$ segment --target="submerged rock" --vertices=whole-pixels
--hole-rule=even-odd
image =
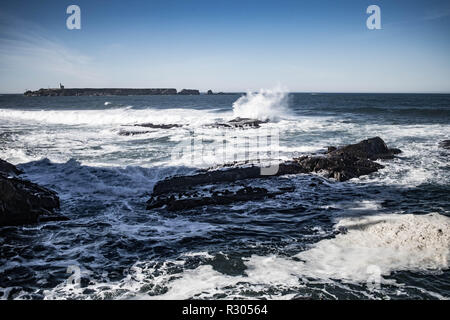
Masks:
[[[212,190],[209,195],[199,197],[197,192],[191,192],[179,194],[177,198],[173,193],[169,196],[165,195],[154,195],[147,203],[147,209],[151,209],[163,207],[165,206],[168,211],[175,211],[184,210],[206,205],[225,205],[237,202],[246,201],[258,200],[266,198],[272,198],[277,195],[292,191],[292,189],[285,190],[281,190],[277,192],[268,192],[268,190],[264,188],[252,187],[244,187],[234,192],[228,190],[216,191]]]
[[[135,127],[140,127],[154,129],[168,129],[182,127],[182,125],[180,124],[158,124],[148,123],[145,123],[141,124],[136,124],[132,126]],[[144,134],[150,133],[153,131],[147,130],[133,130],[121,129],[118,133],[119,135],[126,136],[130,136]]]
[[[138,131],[124,130],[120,130],[118,133],[119,135],[124,136],[131,136],[145,134],[153,132],[151,131],[143,131],[145,130]]]
[[[444,140],[440,142],[439,145],[440,147],[445,149],[450,150],[450,140]]]
[[[221,128],[259,128],[261,124],[269,122],[268,121],[268,120],[264,121],[256,119],[246,118],[242,118],[238,117],[236,118],[231,120],[227,122],[221,123],[215,123],[211,125],[209,125],[210,127]]]
[[[148,128],[159,129],[167,129],[179,127],[183,127],[182,126],[181,124],[158,124],[148,123],[144,123],[142,124],[135,124],[134,126],[144,127]]]
[[[69,220],[67,218],[56,213],[55,210],[60,208],[59,200],[57,193],[48,189],[26,180],[16,177],[22,172],[12,165],[5,161],[0,160],[0,226],[11,225],[17,225],[33,223],[44,221]]]

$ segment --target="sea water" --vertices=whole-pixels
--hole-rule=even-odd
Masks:
[[[410,94],[371,94],[289,93],[276,89],[244,94],[182,96],[25,97],[20,95],[0,95],[0,157],[16,165],[25,172],[23,177],[57,191],[61,200],[61,212],[69,221],[0,228],[0,299],[182,299],[189,298],[290,299],[294,298],[331,299],[448,299],[450,295],[450,188],[449,151],[439,147],[437,143],[450,137],[450,95]],[[229,139],[233,148],[227,149],[237,161],[246,159],[245,141],[258,139],[258,129],[228,129],[210,125],[217,122],[222,123],[237,117],[265,120],[261,127],[277,132],[276,159],[286,160],[304,154],[323,152],[327,147],[352,143],[378,135],[390,146],[404,151],[395,159],[378,161],[386,167],[375,173],[345,182],[337,182],[317,174],[296,175],[240,181],[242,185],[265,187],[295,187],[294,191],[269,199],[219,206],[207,206],[173,213],[163,209],[145,210],[155,182],[175,174],[189,174],[198,169],[222,164],[223,158],[214,153],[207,156],[198,151],[205,145],[212,151]],[[142,123],[182,125],[168,129],[144,128],[146,133],[121,135],[123,131],[143,131]],[[189,144],[192,139],[201,142],[174,159],[173,152],[180,144]]]

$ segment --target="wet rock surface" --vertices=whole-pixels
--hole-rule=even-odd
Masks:
[[[444,140],[440,142],[439,143],[439,147],[449,150],[450,150],[450,140]]]
[[[231,191],[227,189],[221,190],[208,190],[202,195],[197,191],[185,192],[177,194],[163,195],[154,195],[147,203],[147,209],[151,209],[164,207],[169,211],[173,211],[186,210],[206,205],[225,205],[237,202],[257,200],[268,198],[273,198],[276,196],[284,193],[293,191],[293,189],[281,190],[277,192],[269,192],[266,188],[252,187],[244,187],[235,191]]]
[[[214,128],[235,129],[249,129],[260,128],[260,125],[269,121],[263,121],[256,119],[246,118],[242,118],[238,117],[226,122],[218,122],[211,124],[206,125],[206,127]],[[181,124],[163,124],[145,123],[128,126],[124,127],[132,127],[130,128],[119,129],[118,135],[127,136],[140,135],[150,133],[153,131],[145,129],[168,129],[185,127]],[[139,130],[140,127],[143,130]]]
[[[327,154],[331,157],[347,156],[351,156],[356,158],[365,159],[375,160],[380,159],[390,159],[394,158],[394,155],[401,153],[401,149],[392,148],[388,148],[384,141],[379,137],[376,137],[361,141],[355,144],[352,144],[338,148],[332,147]]]
[[[182,125],[178,124],[158,124],[148,123],[144,123],[142,124],[138,124],[134,125],[134,126],[150,128],[155,129],[169,129],[173,128],[182,127]]]
[[[136,124],[132,126],[135,127],[141,128],[158,129],[165,129],[178,128],[183,126],[179,124],[158,124],[148,123],[144,123],[142,124]],[[130,136],[144,134],[150,133],[153,131],[149,130],[143,130],[145,129],[140,130],[132,129],[134,130],[126,129],[121,129],[118,133],[119,135],[126,136]]]
[[[17,168],[13,165],[1,159],[0,160],[0,174],[9,175],[14,175],[14,176],[18,175],[22,173],[22,171]]]
[[[65,217],[60,215],[55,212],[60,207],[59,198],[57,193],[27,180],[22,179],[17,176],[22,172],[13,165],[0,159],[0,226],[13,225],[19,225],[47,221],[69,220]]]
[[[157,182],[154,187],[152,197],[148,202],[147,210],[165,206],[170,211],[186,209],[204,205],[225,204],[240,201],[245,201],[275,196],[281,193],[275,192],[270,193],[265,189],[247,187],[233,193],[217,193],[212,186],[209,190],[212,195],[199,197],[192,189],[202,185],[211,185],[223,183],[233,183],[237,181],[249,179],[269,179],[275,176],[304,173],[322,173],[328,178],[332,178],[338,181],[345,181],[375,172],[385,166],[373,161],[377,159],[391,159],[397,154],[402,152],[398,149],[389,149],[381,138],[376,137],[341,147],[328,147],[327,154],[313,155],[306,155],[292,160],[279,163],[269,169],[258,165],[244,165],[237,163],[225,165],[218,169],[198,170],[194,175],[176,176]],[[294,190],[279,190],[279,192],[291,192]],[[271,175],[266,173],[272,171]]]
[[[259,128],[261,124],[269,122],[256,119],[246,118],[242,118],[238,117],[236,118],[231,120],[227,122],[220,123],[216,123],[209,125],[209,127],[224,128]]]

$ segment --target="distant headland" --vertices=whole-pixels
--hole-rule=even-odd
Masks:
[[[200,91],[196,89],[183,89],[180,91],[174,88],[65,88],[62,84],[59,88],[40,89],[35,91],[28,90],[23,94],[26,96],[106,96],[117,95],[121,96],[134,95],[200,95]],[[208,90],[206,94],[214,94],[212,90]],[[226,93],[220,92],[216,94],[225,94]]]

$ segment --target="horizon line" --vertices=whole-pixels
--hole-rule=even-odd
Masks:
[[[287,93],[310,94],[450,94],[450,91],[446,92],[434,91],[415,91],[408,92],[394,91],[390,92],[382,91],[286,91]],[[83,88],[64,88],[67,89],[177,89],[175,88],[156,88],[128,88],[124,87],[120,88],[119,87],[115,88],[111,87],[112,88],[92,88]],[[258,90],[254,90],[248,91],[212,91],[215,93],[241,94],[245,94],[248,92],[258,92]],[[24,93],[30,89],[28,89],[23,92],[0,92],[0,95],[24,95]],[[199,90],[200,93],[207,93],[208,90],[204,91],[197,89],[186,89],[189,90]],[[60,89],[58,88],[48,88],[45,90],[52,89]]]

